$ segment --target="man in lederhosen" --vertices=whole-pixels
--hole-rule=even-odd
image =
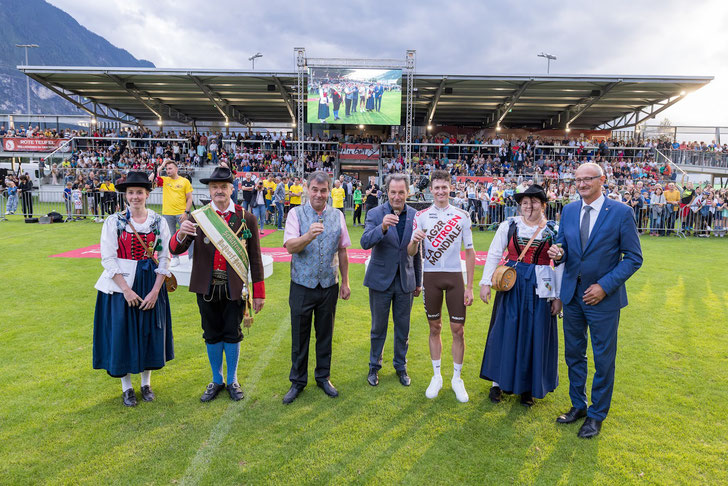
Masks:
[[[212,371],[213,379],[201,397],[202,402],[210,402],[226,387],[222,372],[224,351],[227,365],[227,388],[231,399],[236,401],[243,398],[243,392],[237,380],[237,369],[240,350],[240,343],[243,338],[241,323],[245,318],[247,326],[253,320],[248,314],[249,290],[233,267],[197,225],[188,219],[183,222],[170,241],[170,251],[174,256],[183,253],[194,240],[195,244],[189,290],[196,293],[201,319],[203,334]],[[217,166],[209,178],[200,181],[207,185],[212,199],[210,206],[224,220],[235,235],[243,241],[249,260],[249,267],[252,278],[252,310],[256,313],[262,309],[265,301],[264,273],[261,255],[258,225],[255,217],[231,200],[233,188],[233,174],[229,168]]]

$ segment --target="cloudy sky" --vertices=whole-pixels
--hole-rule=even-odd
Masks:
[[[256,70],[294,70],[293,46],[304,46],[309,57],[403,58],[405,49],[417,49],[417,72],[439,74],[545,73],[545,60],[536,56],[541,50],[559,57],[550,67],[553,74],[617,74],[714,76],[716,80],[663,113],[675,125],[728,125],[728,3],[724,0],[662,0],[594,2],[574,1],[503,1],[427,0],[319,2],[304,1],[166,0],[104,0],[48,0],[67,12],[83,25],[136,57],[152,61],[157,67],[249,69],[248,57],[260,50],[264,56],[256,61]]]

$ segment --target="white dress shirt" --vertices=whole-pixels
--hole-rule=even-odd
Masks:
[[[586,204],[582,199],[582,208],[581,208],[579,224],[581,225],[585,212],[585,207],[589,206],[593,209],[590,213],[589,230],[589,237],[593,229],[598,216],[601,210],[605,200],[604,194],[600,194],[598,198],[590,204]]]

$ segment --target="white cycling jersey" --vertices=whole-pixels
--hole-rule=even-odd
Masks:
[[[461,272],[461,263],[460,253],[461,249],[473,249],[473,244],[470,215],[465,211],[450,205],[442,209],[433,204],[432,206],[416,213],[413,223],[413,234],[418,229],[424,230],[426,237],[422,242],[423,246],[423,257],[424,261],[423,272]]]

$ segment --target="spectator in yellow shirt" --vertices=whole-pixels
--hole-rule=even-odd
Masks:
[[[115,193],[116,189],[113,182],[104,180],[104,182],[100,185],[99,189],[102,194],[102,218],[107,213],[110,215],[115,212],[115,206],[114,202],[115,198]]]
[[[332,203],[332,207],[340,210],[345,215],[344,205],[345,191],[341,186],[341,182],[337,179],[334,183],[334,187],[331,191]]]
[[[178,174],[178,167],[175,161],[167,159],[157,168],[157,186],[161,186],[163,190],[162,195],[162,216],[169,227],[170,235],[174,235],[177,229],[177,225],[190,218],[190,212],[193,200],[192,195],[193,189],[190,182],[187,178],[183,177]],[[171,266],[175,266],[179,264],[179,256],[174,256],[171,261]],[[193,247],[188,248],[188,255],[190,260],[192,259]],[[167,176],[160,175],[163,168],[166,172]]]
[[[266,219],[266,224],[271,224],[272,215],[275,209],[272,203],[272,197],[277,185],[273,175],[269,174],[268,178],[262,182],[265,190]]]
[[[299,177],[295,177],[293,184],[289,187],[290,201],[290,207],[293,208],[301,204],[301,199],[303,188],[300,184]]]
[[[663,194],[666,202],[665,215],[665,226],[667,230],[667,235],[670,235],[675,226],[681,198],[680,191],[676,188],[674,183],[670,182]]]

